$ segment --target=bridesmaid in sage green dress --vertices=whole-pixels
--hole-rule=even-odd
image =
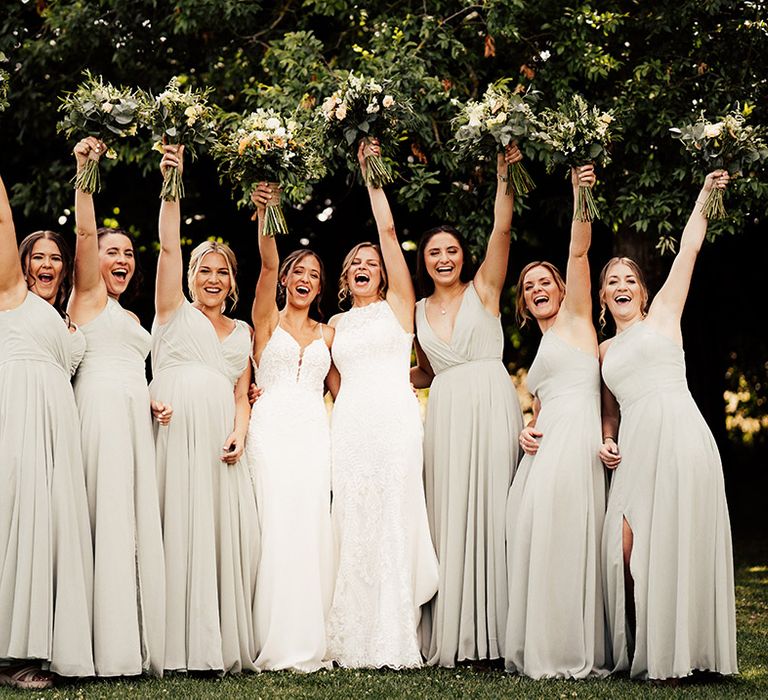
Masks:
[[[182,282],[183,269],[180,236],[180,202],[162,201],[159,226],[161,250],[158,261],[152,353],[153,380],[149,389],[153,398],[173,405],[174,417],[168,426],[156,428],[157,471],[165,552],[166,600],[166,646],[164,668],[170,670],[236,672],[246,669],[254,670],[255,649],[253,612],[259,547],[259,526],[251,479],[243,454],[250,411],[247,394],[250,381],[251,335],[247,324],[224,316],[225,303],[237,300],[236,261],[229,247],[209,240],[197,246],[191,254],[187,277],[192,303],[184,297]],[[183,147],[165,146],[161,169],[181,167]]]
[[[700,209],[713,187],[725,188],[729,178],[725,169],[709,173],[682,235],[679,249],[666,280],[647,311],[648,292],[636,263],[626,257],[609,260],[601,274],[600,302],[604,313],[607,308],[616,324],[617,334],[601,344],[602,371],[605,387],[603,394],[603,444],[600,455],[606,465],[615,469],[609,494],[602,543],[606,611],[615,671],[629,671],[632,678],[669,679],[686,677],[697,671],[737,674],[735,603],[731,534],[720,457],[712,435],[688,390],[680,323],[696,259],[707,232],[707,221]]]
[[[50,671],[66,676],[93,676],[91,625],[92,565],[91,541],[76,409],[70,381],[75,344],[83,335],[73,333],[61,314],[69,267],[59,235],[46,231],[29,235],[17,251],[15,232],[5,188],[0,179],[0,389],[0,521],[0,683],[19,688],[40,690],[53,684]]]
[[[516,146],[510,146],[497,162],[498,181],[494,209],[494,224],[485,258],[474,278],[469,271],[469,255],[457,230],[442,226],[427,232],[420,242],[418,256],[419,280],[427,296],[416,304],[417,364],[410,373],[415,388],[431,387],[426,417],[424,450],[426,499],[431,532],[439,562],[439,589],[422,620],[422,650],[429,664],[450,667],[461,661],[498,659],[503,657],[507,614],[507,576],[505,542],[505,501],[518,461],[518,436],[522,426],[522,415],[514,386],[502,361],[504,337],[500,319],[500,298],[507,271],[513,204],[512,194],[505,194],[507,165],[522,158]]]
[[[557,269],[548,262],[532,262],[522,270],[517,290],[517,312],[523,323],[533,317],[544,335],[528,375],[528,388],[534,395],[534,418],[520,435],[520,444],[525,453],[508,495],[508,527],[509,608],[505,657],[507,670],[534,678],[580,678],[605,674],[606,654],[600,557],[600,543],[605,506],[605,472],[598,456],[600,444],[600,378],[597,338],[592,319],[590,273],[587,255],[591,240],[591,223],[573,221],[565,284]],[[596,179],[592,164],[571,171],[575,207],[579,186],[591,187]]]
[[[142,328],[137,318],[121,306],[118,300],[130,285],[136,268],[132,240],[124,231],[98,231],[92,195],[79,190],[74,194],[77,231],[74,286],[68,309],[71,319],[80,326],[88,347],[73,384],[80,417],[82,447],[94,547],[94,583],[93,624],[95,672],[100,676],[130,676],[151,670],[155,675],[162,675],[164,650],[165,587],[164,562],[157,487],[152,417],[144,364],[150,348],[150,334]],[[90,136],[74,146],[78,169],[107,150],[105,144]],[[170,409],[156,402],[151,408],[162,425],[170,420]]]

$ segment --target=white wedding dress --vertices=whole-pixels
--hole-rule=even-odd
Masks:
[[[247,439],[248,457],[253,475],[262,536],[256,588],[255,622],[257,657],[255,664],[259,670],[291,669],[308,672],[326,667],[326,619],[331,600],[334,568],[330,512],[330,456],[328,415],[323,398],[325,377],[330,366],[329,351],[323,338],[319,337],[303,349],[288,332],[277,326],[262,354],[256,373],[256,381],[264,393],[253,407]]]
[[[345,667],[396,668],[419,667],[422,662],[418,632],[421,606],[432,598],[437,589],[438,567],[429,531],[423,484],[422,426],[418,403],[410,387],[409,372],[412,335],[403,330],[387,302],[383,301],[349,310],[337,323],[332,356],[341,376],[341,387],[334,406],[331,433],[332,459],[333,521],[339,567],[328,625],[328,657]]]

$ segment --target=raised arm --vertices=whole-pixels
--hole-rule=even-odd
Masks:
[[[170,202],[163,200],[161,204],[159,222],[160,251],[158,259],[155,295],[156,320],[161,324],[166,323],[184,301],[183,288],[183,266],[180,235],[180,200]],[[177,167],[181,173],[183,169],[183,146],[166,145],[160,165],[163,178],[168,168]]]
[[[696,259],[706,235],[708,221],[701,212],[702,205],[713,188],[725,189],[730,179],[727,170],[716,170],[707,175],[701,190],[681,236],[679,251],[674,260],[666,281],[654,299],[649,310],[648,319],[662,331],[680,340],[680,321],[688,293]]]
[[[74,288],[68,307],[69,313],[77,324],[87,323],[103,308],[107,301],[107,290],[100,271],[97,227],[93,195],[76,188],[75,199],[76,242],[74,268]],[[78,173],[84,168],[90,159],[98,160],[101,154],[106,153],[106,144],[93,137],[87,137],[79,142],[74,149]]]
[[[262,235],[265,221],[265,209],[273,194],[271,187],[267,183],[261,182],[250,197],[257,207],[258,229],[258,244],[261,261],[261,266],[252,307],[252,320],[254,328],[254,354],[258,358],[279,321],[278,310],[275,296],[277,287],[280,262],[275,237]],[[280,193],[274,193],[277,197]]]
[[[592,223],[573,220],[571,227],[571,236],[566,273],[566,293],[563,304],[568,314],[581,319],[588,319],[591,326],[592,305],[591,300],[591,288],[588,252],[591,243]],[[580,186],[592,187],[596,180],[593,165],[585,165],[578,168],[571,168],[571,180],[573,192],[574,215],[577,207],[578,191]]]
[[[367,189],[377,227],[380,247],[388,280],[387,302],[389,303],[403,328],[409,333],[413,332],[414,320],[415,293],[410,273],[397,237],[392,213],[384,190],[375,188],[369,185]],[[361,140],[357,153],[364,180],[366,167],[365,158],[370,155],[380,155],[380,146],[378,140],[371,141]]]
[[[0,310],[8,310],[16,307],[24,301],[27,290],[22,271],[10,205],[2,178],[0,178]]]

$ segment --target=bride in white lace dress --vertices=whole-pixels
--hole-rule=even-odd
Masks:
[[[331,599],[334,567],[330,512],[330,454],[328,417],[323,398],[324,382],[331,363],[329,349],[335,331],[309,317],[310,309],[316,309],[323,283],[322,263],[312,251],[298,250],[287,257],[280,268],[275,238],[262,236],[264,205],[270,198],[270,188],[262,183],[253,195],[259,211],[259,245],[262,264],[253,307],[255,378],[263,393],[252,411],[247,440],[248,455],[252,470],[262,534],[261,551],[256,587],[255,623],[257,656],[255,664],[260,671],[290,669],[307,672],[329,666],[326,657],[326,618]],[[278,282],[285,293],[285,306],[279,311],[274,297]]]
[[[333,410],[331,434],[332,454],[333,521],[339,567],[328,625],[328,656],[343,667],[419,667],[422,662],[418,634],[421,606],[432,598],[437,589],[437,562],[429,532],[422,478],[422,426],[418,403],[410,387],[409,376],[415,297],[410,275],[397,239],[389,205],[382,189],[367,188],[379,232],[380,247],[372,243],[360,243],[346,256],[341,277],[342,296],[352,296],[352,308],[330,320],[336,331],[333,347],[334,364],[340,375],[340,387]],[[364,156],[378,151],[377,143],[358,150],[361,167],[365,168]]]

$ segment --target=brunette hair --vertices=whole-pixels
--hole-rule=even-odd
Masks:
[[[324,263],[317,253],[308,248],[302,248],[291,252],[283,261],[280,266],[278,274],[278,281],[276,297],[278,307],[283,307],[286,302],[286,291],[282,280],[290,273],[294,266],[309,256],[314,257],[318,264],[320,271],[320,288],[315,298],[310,306],[310,312],[314,312],[316,320],[323,321],[324,317],[320,307],[326,284],[326,279]]]
[[[133,246],[133,237],[125,230],[121,228],[99,227],[97,230],[97,238],[100,246],[104,237],[110,234],[119,234],[129,239],[134,250],[134,271],[130,281],[126,288],[125,292],[121,295],[124,300],[130,301],[136,298],[144,280],[143,272],[141,268],[139,259]]]
[[[48,230],[40,230],[26,236],[19,245],[19,253],[23,275],[26,279],[30,265],[31,255],[36,242],[43,239],[53,241],[58,247],[62,260],[62,269],[59,287],[53,305],[62,318],[69,322],[66,307],[72,287],[72,278],[73,260],[71,251],[65,240],[59,233]]]
[[[219,253],[224,257],[230,277],[230,290],[226,297],[231,300],[231,308],[235,307],[239,297],[236,279],[237,269],[237,261],[234,253],[228,245],[210,240],[206,240],[194,248],[191,254],[188,268],[187,279],[190,297],[194,303],[196,300],[194,285],[194,279],[202,264],[204,257],[210,253]]]
[[[458,230],[450,225],[444,224],[428,230],[422,234],[417,250],[417,280],[421,296],[428,297],[434,292],[435,287],[433,279],[429,275],[425,262],[425,253],[430,240],[439,233],[447,233],[455,238],[463,253],[463,261],[460,273],[460,281],[466,284],[474,278],[475,272],[475,266],[467,242]]]
[[[347,275],[354,259],[362,248],[371,248],[375,250],[378,256],[380,264],[380,278],[379,287],[377,291],[381,300],[385,299],[388,286],[388,279],[380,247],[378,244],[371,242],[361,242],[353,247],[344,258],[339,279],[338,304],[341,309],[343,304],[350,296],[350,289],[347,279]]]
[[[516,319],[520,327],[524,327],[531,318],[530,313],[525,303],[523,286],[525,278],[529,271],[537,267],[544,267],[552,276],[554,281],[562,296],[565,297],[566,287],[565,282],[560,272],[556,266],[549,262],[545,261],[534,261],[529,263],[521,270],[515,290],[516,295],[515,304],[515,313]]]
[[[610,268],[617,264],[624,264],[629,267],[636,278],[641,291],[641,311],[643,318],[647,313],[649,302],[649,293],[643,272],[637,263],[632,258],[617,256],[612,258],[605,264],[600,273],[599,280],[599,301],[600,305],[599,324],[602,332],[606,324],[606,317],[607,303],[605,299],[605,291],[606,281]]]

